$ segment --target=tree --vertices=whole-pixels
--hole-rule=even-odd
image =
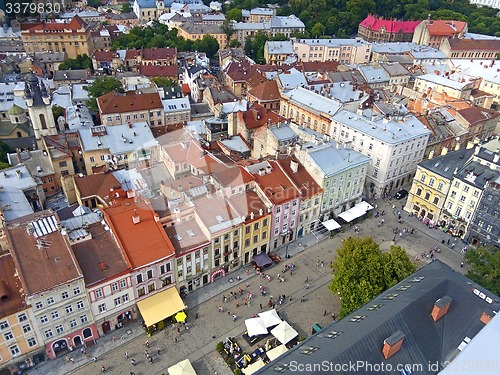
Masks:
[[[67,59],[62,63],[59,65],[58,70],[67,70],[88,69],[92,69],[93,67],[91,58],[85,54],[83,55],[79,55],[74,59]]]
[[[232,20],[237,21],[241,21],[242,19],[242,13],[241,9],[236,8],[232,8],[234,9],[229,10],[226,15],[226,19],[230,21]]]
[[[63,116],[64,118],[65,110],[63,107],[57,105],[53,105],[52,107],[52,111],[55,122],[57,123],[58,118],[61,116]]]
[[[133,10],[132,9],[130,5],[130,3],[126,2],[127,3],[123,3],[121,10],[122,13],[129,13]]]
[[[120,93],[125,93],[121,81],[111,76],[103,76],[95,79],[93,83],[88,86],[89,102],[88,100],[87,105],[92,112],[97,112],[98,109],[96,100],[98,97],[113,91]]]
[[[465,255],[465,260],[470,266],[470,268],[466,275],[467,277],[476,282],[496,295],[500,295],[500,252],[498,249],[491,247],[481,247],[475,250],[468,250]]]
[[[176,83],[173,79],[166,77],[157,77],[153,78],[154,83],[159,87],[173,87],[178,86],[177,81]]]
[[[197,50],[201,51],[206,53],[208,57],[212,58],[216,55],[219,49],[219,44],[216,38],[210,35],[206,34],[205,34],[199,43],[197,47],[198,47]],[[198,40],[195,43],[196,46],[196,43]]]
[[[311,35],[316,38],[320,37],[320,36],[324,35],[326,28],[322,23],[318,22],[317,22],[311,30]]]
[[[98,9],[97,8],[102,5],[102,1],[100,0],[88,0],[87,2],[88,6]]]
[[[241,43],[236,39],[232,39],[229,44],[230,49],[231,48],[234,48],[241,47]]]
[[[383,253],[377,243],[370,237],[364,238],[347,238],[337,252],[336,257],[332,265],[334,276],[330,289],[341,297],[341,304],[340,317],[347,315],[397,283],[414,272],[416,268],[411,262],[403,249],[392,246],[389,253]]]

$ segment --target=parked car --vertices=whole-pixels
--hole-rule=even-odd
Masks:
[[[403,189],[399,191],[395,194],[395,199],[399,200],[404,198],[408,196],[408,191],[404,189]]]

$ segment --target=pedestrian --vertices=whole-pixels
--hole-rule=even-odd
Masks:
[[[464,266],[464,261],[461,261],[460,267],[463,268]]]
[[[323,316],[326,316],[327,315],[327,311],[325,309],[324,312]]]
[[[179,327],[177,327],[177,333],[179,333],[180,335],[181,332]]]
[[[82,347],[80,350],[83,355],[84,353],[85,349]]]
[[[260,309],[264,308],[263,307],[261,302],[259,305]]]
[[[323,269],[324,265],[324,262],[322,260],[321,262],[321,266]]]
[[[101,372],[106,372],[106,368],[103,364],[101,367]]]
[[[86,358],[87,354],[87,353],[85,349],[82,351],[82,353]]]
[[[130,374],[131,375],[137,375],[135,373],[131,371]]]
[[[148,357],[149,362],[152,364],[153,363],[153,359],[150,355],[150,357]]]
[[[135,359],[131,359],[131,364],[132,366],[136,366],[137,363],[136,363]]]
[[[197,312],[195,315],[195,319],[198,319],[199,318],[199,314]]]
[[[189,327],[187,323],[185,323],[185,330],[189,330]]]
[[[148,351],[149,350],[145,350],[145,356],[148,358],[150,355]]]
[[[310,285],[309,283],[306,283],[306,289],[309,289]]]
[[[239,305],[239,301],[236,302],[236,306],[238,309]]]
[[[336,319],[336,314],[334,313],[332,313],[332,319],[335,323]]]
[[[69,363],[70,359],[68,355],[65,356],[66,362],[67,363]]]
[[[290,270],[290,276],[294,275],[293,274],[293,270]]]
[[[146,340],[145,345],[148,349],[150,347],[149,342],[150,341]]]
[[[450,245],[450,239],[448,237],[447,244],[448,245]]]
[[[233,322],[235,322],[237,318],[237,317],[234,313],[232,316]]]
[[[305,302],[305,297],[304,296],[300,298],[300,302]]]
[[[157,351],[157,354],[159,357],[160,353],[160,347],[158,346],[156,347]]]
[[[97,362],[97,357],[95,356],[93,356],[92,359],[94,363]]]
[[[76,363],[74,362],[74,358],[72,357],[71,356],[70,360],[72,364]]]
[[[127,351],[125,353],[125,358],[128,359],[129,359],[129,355]]]

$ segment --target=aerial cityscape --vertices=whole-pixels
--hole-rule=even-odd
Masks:
[[[401,0],[275,0],[271,2],[259,0],[4,0],[0,6],[0,375],[81,375],[103,373],[133,375],[425,374],[456,375],[499,374],[500,280],[500,0],[411,1]]]

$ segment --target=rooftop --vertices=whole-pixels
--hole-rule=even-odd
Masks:
[[[204,226],[213,234],[228,230],[238,226],[242,223],[242,218],[229,204],[226,199],[218,194],[213,194],[209,195],[203,195],[193,199],[196,214],[200,219]]]
[[[302,87],[298,87],[294,89],[283,93],[282,92],[282,97],[299,106],[306,107],[316,113],[324,115],[330,117],[336,113],[340,110],[342,106],[340,102],[336,100],[327,98],[306,89]]]
[[[37,294],[80,278],[82,273],[69,247],[68,241],[58,229],[59,223],[55,214],[51,210],[28,215],[7,224],[7,235],[11,243],[13,256],[27,294]]]
[[[266,42],[268,53],[271,55],[286,54],[290,54],[290,55],[294,53],[293,48],[293,42],[291,41],[268,41]]]
[[[32,176],[37,177],[42,177],[54,174],[54,169],[50,157],[46,151],[38,150],[32,151],[23,151],[18,154],[16,153],[8,154],[8,159],[12,165],[23,164],[30,172]]]
[[[462,21],[446,20],[431,20],[426,22],[426,26],[430,35],[439,36],[450,36],[454,35],[461,34],[467,26],[467,23]]]
[[[3,169],[0,173],[0,206],[7,222],[33,213],[33,208],[26,195],[27,193],[31,197],[36,191],[37,184],[24,165],[19,165],[14,167]]]
[[[383,19],[372,15],[368,15],[359,25],[360,27],[364,27],[369,29],[373,31],[379,31],[382,29],[389,33],[400,33],[413,34],[416,28],[422,21],[402,21],[394,19]]]
[[[326,178],[330,177],[349,169],[364,164],[369,164],[370,158],[349,148],[345,148],[333,142],[314,148],[308,152],[308,156]]]
[[[474,152],[473,148],[469,149],[462,149],[455,151],[451,151],[444,155],[439,155],[431,159],[424,160],[418,164],[420,167],[430,171],[447,179],[451,181],[453,178],[455,171],[460,168],[470,159]]]
[[[282,169],[293,182],[299,189],[301,193],[302,200],[308,199],[314,196],[323,192],[323,190],[306,170],[301,163],[296,160],[292,157],[288,157],[283,159],[279,159],[277,162]],[[291,163],[297,163],[297,171],[293,171]]]
[[[175,248],[176,256],[181,256],[201,247],[208,246],[210,245],[210,241],[206,236],[195,220],[190,220],[188,221],[184,221],[173,226],[169,226],[165,228],[166,233]]]
[[[458,82],[449,78],[434,74],[427,74],[416,77],[417,80],[421,80],[431,82],[443,86],[449,87],[458,90],[465,90],[473,87],[473,83],[468,81],[462,82]]]
[[[157,216],[149,205],[142,200],[135,202],[133,198],[129,199],[122,198],[112,206],[102,209],[110,226],[126,256],[133,268],[137,268],[163,260],[171,257],[175,254],[175,250],[171,242],[168,238]]]
[[[2,301],[0,304],[0,318],[6,317],[10,315],[26,308],[23,286],[22,285],[11,254],[9,253],[0,256],[0,297]]]
[[[118,113],[124,113],[141,111],[161,109],[163,108],[161,99],[158,93],[144,93],[140,94],[133,92],[129,92],[126,94],[119,94],[115,92],[111,92],[97,98],[100,113],[102,115]]]
[[[97,196],[101,198],[105,201],[110,202],[114,196],[112,192],[121,188],[120,182],[116,179],[112,173],[97,173],[90,175],[82,175],[74,176],[74,181],[77,188],[82,199],[94,196]]]

